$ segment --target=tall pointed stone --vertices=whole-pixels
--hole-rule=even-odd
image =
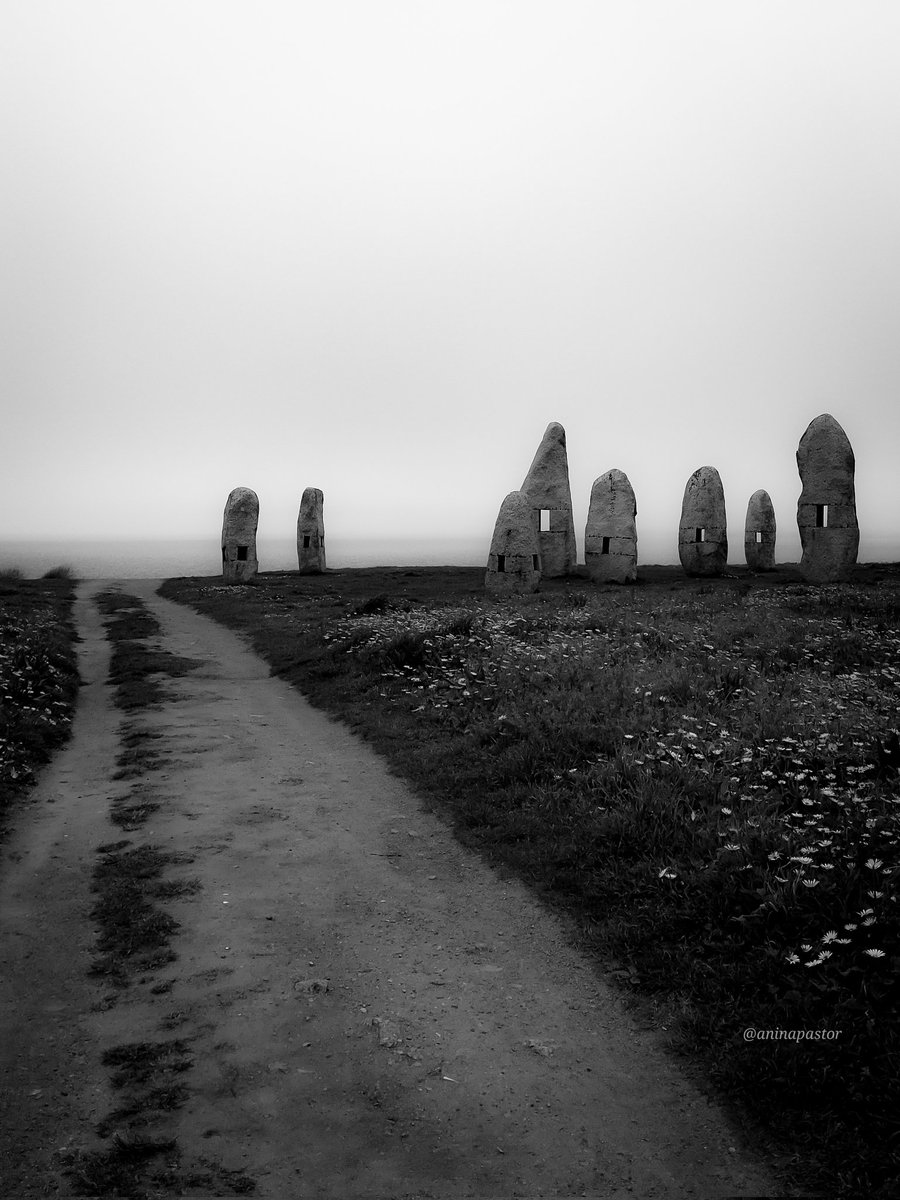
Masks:
[[[554,422],[548,425],[520,490],[527,496],[538,537],[543,574],[550,577],[567,575],[574,570],[576,562],[576,548],[571,493],[569,480],[565,430],[561,424]]]
[[[631,583],[635,581],[637,562],[636,502],[634,492],[627,475],[618,469],[611,469],[596,479],[592,486],[585,535],[585,562],[591,579],[597,582]]]
[[[855,457],[847,435],[831,414],[823,414],[811,421],[799,443],[797,461],[802,487],[796,512],[802,549],[801,570],[805,578],[812,582],[832,582],[846,577],[858,558],[859,534],[855,498]]]
[[[775,566],[776,521],[774,507],[767,491],[761,489],[755,492],[749,500],[746,516],[744,542],[745,556],[748,567],[755,571],[764,571],[773,570]]]
[[[489,591],[502,594],[527,593],[538,590],[541,576],[541,561],[538,537],[530,501],[521,491],[513,491],[504,498],[499,511],[491,543],[484,587]]]
[[[685,572],[692,576],[715,576],[723,573],[726,567],[728,550],[724,491],[718,471],[714,467],[704,466],[695,471],[688,480],[685,488],[679,532],[679,557]]]
[[[297,522],[297,544],[298,564],[300,573],[322,573],[326,570],[323,507],[323,493],[320,489],[309,487],[303,491]]]
[[[229,494],[224,511],[222,537],[223,576],[226,582],[245,582],[257,575],[258,565],[256,538],[259,512],[259,503],[257,495],[251,488],[237,487]]]

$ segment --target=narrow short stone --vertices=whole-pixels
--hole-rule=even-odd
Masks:
[[[636,501],[633,489],[626,474],[619,469],[611,469],[596,479],[592,486],[585,535],[585,562],[591,579],[597,582],[631,583],[635,581],[637,573]]]
[[[718,471],[714,467],[704,466],[695,471],[688,480],[685,488],[679,532],[679,557],[683,568],[688,576],[714,576],[722,574],[726,569],[728,549],[724,492]]]
[[[302,494],[297,523],[297,547],[299,573],[322,573],[326,570],[324,525],[323,514],[323,493],[320,489],[307,487]]]
[[[796,511],[802,550],[801,571],[809,582],[832,582],[845,578],[858,559],[859,531],[855,499],[855,457],[847,435],[832,415],[822,414],[810,422],[799,443],[797,461],[802,487]]]
[[[229,494],[224,511],[222,534],[222,549],[223,577],[226,582],[239,583],[254,578],[258,571],[257,542],[257,532],[259,512],[259,502],[257,494],[251,489],[244,487],[237,487]]]
[[[492,539],[485,579],[485,588],[489,591],[501,594],[530,593],[538,590],[541,577],[541,553],[530,500],[520,491],[513,491],[504,498],[499,511]]]
[[[774,508],[768,492],[762,489],[755,492],[749,500],[746,517],[744,543],[747,566],[756,571],[774,570],[775,564],[776,522]]]

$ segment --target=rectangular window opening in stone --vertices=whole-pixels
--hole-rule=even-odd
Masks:
[[[303,549],[309,549],[311,544],[311,539],[310,535],[304,535],[303,540]]]
[[[540,509],[540,522],[539,526],[540,532],[550,532],[550,509]]]
[[[505,573],[505,555],[497,555],[497,569],[498,573]]]
[[[240,545],[237,548],[237,553],[236,555],[237,561],[248,561],[248,546]]]
[[[223,564],[227,562],[227,554],[226,549],[223,545],[222,550],[222,556]]]
[[[816,528],[828,528],[828,504],[818,504],[816,507]]]
[[[602,539],[601,550],[601,554],[606,555],[610,553],[610,536],[603,536]]]
[[[755,531],[755,542],[758,544],[762,543],[762,531]]]
[[[535,571],[540,571],[540,564],[539,555],[535,554],[532,555],[533,569]]]
[[[704,543],[706,540],[706,531],[705,527],[695,527],[695,543]]]

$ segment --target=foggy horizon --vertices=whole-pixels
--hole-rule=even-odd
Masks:
[[[488,544],[503,496],[520,486],[548,423],[565,426],[579,562],[592,480],[613,466],[627,473],[638,499],[638,561],[677,561],[677,528],[685,482],[700,465],[716,466],[725,488],[731,561],[742,562],[744,512],[753,491],[768,490],[778,521],[777,561],[798,561],[796,445],[812,418],[831,412],[855,450],[861,560],[882,545],[900,559],[900,359],[894,346],[900,321],[900,163],[900,9],[886,3],[659,3],[500,1],[428,7],[408,0],[246,6],[226,0],[124,5],[94,0],[73,7],[41,0],[7,5],[0,15],[0,126],[4,139],[0,305],[6,338],[0,381],[6,409],[0,539],[218,537],[227,494],[251,486],[261,498],[260,537],[291,537],[304,487],[323,489],[326,538],[461,537]]]

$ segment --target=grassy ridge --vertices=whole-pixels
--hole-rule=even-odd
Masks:
[[[74,648],[75,634],[71,613],[74,591],[72,580],[63,576],[31,581],[17,577],[16,572],[5,572],[0,579],[0,820],[12,801],[32,785],[37,772],[69,735],[79,682]]]
[[[255,587],[231,588],[206,581],[170,581],[163,591],[247,632],[275,670],[369,738],[454,824],[460,837],[579,917],[585,943],[651,1002],[678,1047],[703,1060],[711,1077],[807,1159],[822,1164],[829,1194],[891,1196],[897,1193],[900,1098],[900,920],[897,899],[900,870],[900,743],[897,736],[900,683],[900,573],[860,571],[858,583],[812,589],[787,572],[700,584],[663,571],[645,587],[594,589],[581,579],[553,583],[534,599],[487,601],[476,570],[337,571],[320,578],[264,574]],[[745,1040],[745,1029],[799,1031],[786,1036]]]

